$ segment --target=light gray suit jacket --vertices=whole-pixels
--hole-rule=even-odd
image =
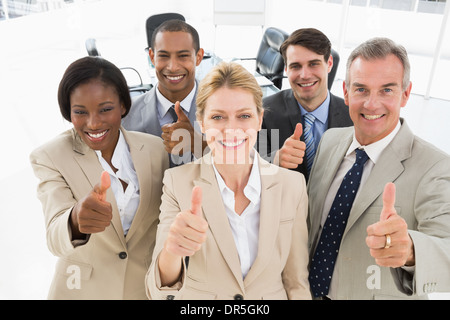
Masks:
[[[367,181],[361,188],[351,210],[336,264],[338,271],[333,274],[334,291],[337,299],[387,299],[398,298],[427,299],[427,293],[436,292],[450,292],[450,156],[413,134],[402,118],[402,127],[391,143],[386,147],[373,169]],[[366,228],[379,220],[382,207],[382,193],[387,182],[393,182],[396,186],[396,198],[395,207],[398,214],[407,222],[410,236],[414,242],[416,265],[412,276],[401,268],[378,267],[373,259],[365,242]],[[328,130],[324,135],[318,149],[308,184],[309,204],[309,248],[311,257],[318,240],[324,202],[330,186],[352,140],[354,127]]]
[[[137,131],[146,133],[161,137],[162,132],[158,117],[156,86],[149,91],[132,99],[132,106],[127,116],[122,119],[122,126],[126,129],[132,131]],[[183,156],[171,155],[169,156],[171,168],[175,164],[189,163],[192,159],[192,154],[190,153],[184,153]],[[196,122],[196,104],[195,100],[197,95],[197,91],[194,96],[188,116],[189,119],[193,127],[200,132],[200,128]],[[198,89],[198,83],[196,87]]]

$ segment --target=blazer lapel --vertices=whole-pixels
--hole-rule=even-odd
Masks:
[[[138,178],[139,184],[140,201],[134,218],[126,237],[126,241],[129,241],[141,223],[147,213],[145,209],[149,207],[149,203],[152,197],[150,196],[152,192],[151,183],[151,178],[152,174],[151,170],[151,166],[148,162],[149,158],[144,150],[144,145],[141,141],[134,139],[130,139],[128,132],[121,127],[122,132],[129,147],[135,170]]]
[[[280,213],[282,193],[282,189],[274,174],[261,174],[263,170],[266,170],[269,165],[269,163],[262,159],[261,159],[258,154],[261,179],[261,193],[260,216],[260,223],[258,245],[258,253],[254,262],[244,280],[245,285],[247,286],[253,281],[258,279],[258,277],[273,257],[276,240],[278,237],[278,228],[280,221]]]
[[[90,184],[92,189],[100,180],[101,174],[103,169],[94,150],[90,149],[82,140],[77,133],[73,129],[73,149],[75,153],[74,159],[79,165],[81,170],[82,170]],[[115,198],[113,191],[112,191],[110,187],[107,191],[107,196],[106,201],[110,202],[112,207],[113,215],[111,223],[114,229],[121,240],[124,244],[123,230]]]
[[[156,91],[156,86],[153,91],[147,95],[145,99],[145,105],[147,106],[141,109],[141,115],[142,119],[149,119],[149,126],[146,130],[146,132],[154,135],[161,136],[162,132],[161,127],[159,122],[157,106]]]
[[[243,291],[244,289],[244,285],[240,265],[240,261],[228,219],[212,165],[211,153],[209,153],[201,159],[200,176],[199,180],[194,180],[194,185],[202,187],[202,203],[203,213],[209,225],[209,227],[224,258],[240,286]]]
[[[316,189],[312,192],[316,192],[317,196],[316,203],[315,205],[319,204],[318,209],[314,211],[319,213],[312,216],[311,225],[311,230],[319,231],[321,222],[324,203],[330,187],[332,183],[344,157],[352,141],[353,134],[353,130],[348,130],[341,140],[339,144],[332,146],[320,145],[327,150],[328,158],[325,163],[320,162],[320,166],[324,168],[324,172],[321,176],[322,180],[320,182],[320,189],[318,190]]]
[[[373,169],[367,181],[359,194],[355,200],[347,224],[346,232],[350,228],[372,203],[383,193],[385,184],[388,182],[393,182],[404,170],[403,161],[411,156],[411,151],[413,139],[413,135],[408,126],[403,122],[400,130],[396,136],[383,152]]]
[[[287,95],[285,99],[286,111],[292,127],[292,132],[294,131],[297,124],[297,123],[302,122],[301,114],[299,105],[293,94],[293,92],[291,88],[290,91]],[[302,135],[301,140],[304,141],[303,134]]]

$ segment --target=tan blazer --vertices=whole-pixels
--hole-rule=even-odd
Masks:
[[[113,212],[112,223],[105,231],[91,235],[85,244],[72,243],[68,222],[71,210],[76,202],[88,194],[99,181],[103,169],[95,152],[86,145],[72,128],[32,152],[29,157],[35,174],[39,180],[38,193],[44,212],[48,247],[53,254],[59,257],[48,297],[52,299],[146,299],[144,284],[144,278],[151,261],[158,220],[163,174],[169,163],[161,138],[137,132],[128,132],[122,128],[125,139],[128,143],[139,182],[140,194],[140,203],[128,233],[125,238],[116,202],[111,187],[107,192],[107,201],[112,204]]]
[[[400,130],[388,146],[383,151],[364,185],[360,186],[359,193],[353,204],[341,244],[332,281],[335,299],[427,299],[427,293],[436,292],[450,292],[450,157],[430,144],[413,135],[405,121],[401,119],[402,125]],[[410,274],[402,268],[378,267],[371,256],[365,241],[368,226],[378,221],[383,206],[382,195],[386,182],[393,182],[396,186],[396,197],[395,206],[397,213],[403,217],[408,224],[409,234],[414,243],[416,264],[415,270]],[[352,141],[354,127],[342,129],[330,129],[323,136],[315,158],[308,186],[310,235],[309,242],[312,255],[317,243],[321,227],[320,225],[325,197],[346,152]]]
[[[211,161],[211,155],[208,154],[195,162],[167,170],[165,174],[160,218],[153,261],[146,278],[147,294],[153,299],[239,299],[310,299],[307,266],[308,257],[307,248],[307,228],[306,224],[307,206],[307,198],[305,180],[302,174],[274,166],[259,157],[262,189],[261,193],[260,226],[258,255],[244,280],[242,276],[238,254]],[[183,210],[190,210],[192,188],[197,185],[201,187],[203,192],[202,209],[204,217],[209,225],[206,241],[200,250],[190,257],[188,267],[184,266],[182,281],[170,288],[160,288],[160,280],[157,265],[158,256],[164,244],[170,226],[176,214]]]

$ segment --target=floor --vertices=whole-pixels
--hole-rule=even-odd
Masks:
[[[100,5],[102,1],[93,1],[83,7],[72,7],[62,12],[50,12],[5,23],[0,21],[0,38],[4,44],[0,52],[0,95],[3,106],[0,129],[0,149],[4,151],[0,159],[0,195],[2,202],[0,232],[0,244],[3,257],[0,267],[0,299],[45,299],[56,259],[47,250],[41,206],[36,197],[36,180],[29,165],[28,159],[29,151],[71,126],[61,118],[56,101],[56,90],[63,71],[71,61],[86,54],[84,47],[84,38],[95,37],[102,55],[120,66],[132,66],[137,68],[146,82],[150,81],[144,51],[145,35],[141,27],[143,19],[148,15],[133,7],[135,18],[125,19],[126,14],[118,15],[112,8]],[[425,99],[420,94],[413,94],[407,107],[401,113],[416,134],[450,153],[450,127],[448,123],[450,116],[450,101],[433,98]],[[182,0],[173,0],[168,7],[165,1],[153,2],[153,10],[166,11],[179,9],[189,17],[188,21],[195,25],[204,39],[204,47],[226,57],[237,52],[237,57],[251,56],[258,44],[261,30],[249,26],[246,31],[255,35],[243,42],[242,46],[236,46],[233,53],[229,47],[220,44],[214,39],[236,39],[236,29],[232,28],[221,30],[215,29],[209,17],[205,18]],[[115,28],[100,24],[98,20],[105,15],[115,22],[120,21]],[[342,80],[338,77],[331,90],[338,95],[342,95]],[[433,294],[432,299],[450,299],[450,294]],[[126,1],[110,1],[116,6],[122,6]],[[97,27],[85,27],[91,23]],[[139,2],[142,7],[148,2]],[[10,156],[5,156],[5,151],[9,151]],[[55,24],[62,28],[54,28]]]

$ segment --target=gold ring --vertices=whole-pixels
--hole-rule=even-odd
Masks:
[[[389,234],[387,234],[385,235],[386,239],[386,240],[384,248],[386,249],[390,247],[391,245],[391,238]]]

